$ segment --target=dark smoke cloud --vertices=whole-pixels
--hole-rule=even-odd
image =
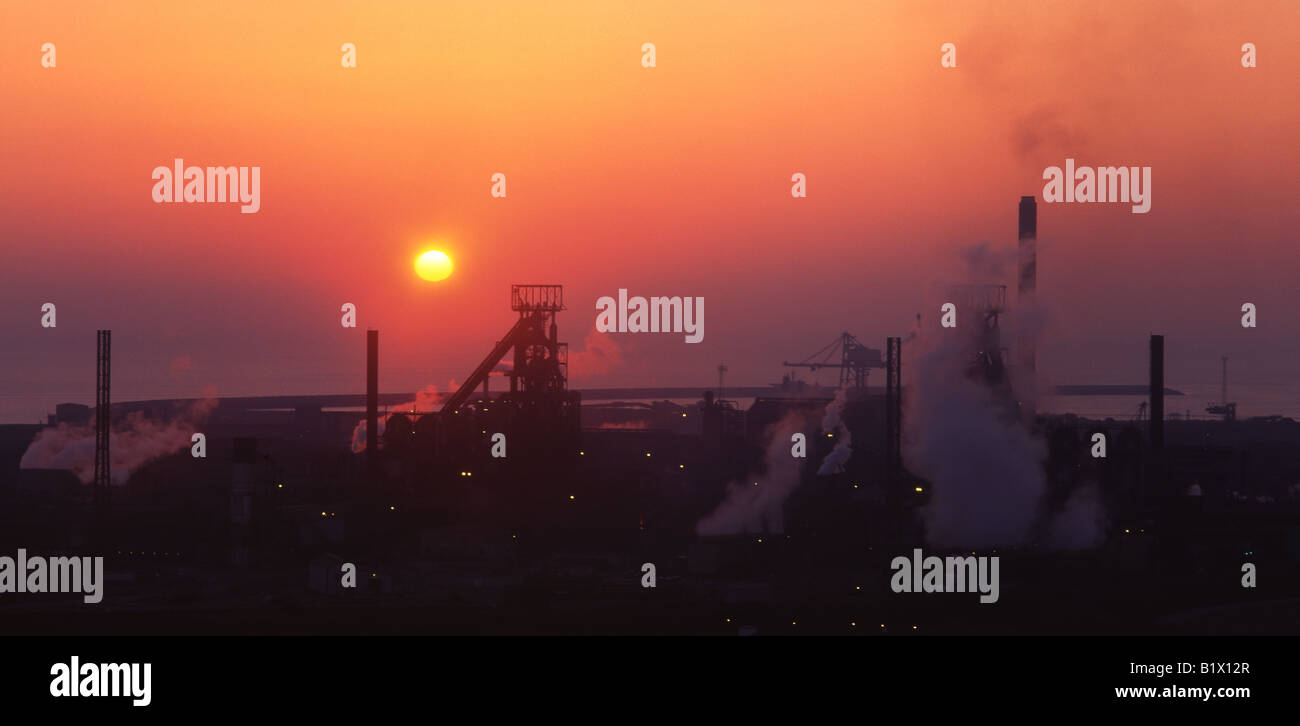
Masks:
[[[1040,105],[1013,120],[1010,143],[1013,152],[1019,161],[1041,163],[1046,166],[1045,159],[1053,159],[1064,150],[1071,156],[1087,156],[1088,138],[1070,119],[1076,117],[1062,105]],[[1063,159],[1055,163],[1063,163]]]

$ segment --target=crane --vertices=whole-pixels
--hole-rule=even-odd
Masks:
[[[839,368],[839,387],[845,387],[851,383],[856,389],[866,389],[868,368],[884,368],[881,351],[864,345],[848,332],[844,332],[831,343],[799,362],[793,363],[786,361],[782,364],[787,367],[806,368],[815,371],[821,368]],[[840,353],[839,362],[832,362],[837,348]]]
[[[1224,421],[1231,422],[1236,420],[1236,402],[1228,402],[1227,387],[1227,368],[1228,356],[1222,356],[1222,401],[1220,405],[1212,405],[1206,408],[1207,413],[1218,415],[1222,415]]]

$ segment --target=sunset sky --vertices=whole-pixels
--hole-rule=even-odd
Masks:
[[[908,332],[918,311],[937,326],[936,284],[964,281],[961,250],[982,242],[1011,250],[1020,195],[1040,197],[1038,290],[1051,315],[1038,355],[1040,375],[1059,383],[1142,383],[1149,332],[1166,334],[1168,386],[1217,380],[1220,355],[1231,355],[1236,380],[1296,382],[1300,347],[1297,289],[1300,170],[1300,5],[1293,2],[608,2],[284,2],[5,3],[0,9],[0,211],[0,422],[34,422],[62,401],[94,402],[94,330],[113,329],[113,400],[194,396],[212,385],[220,396],[363,392],[365,328],[381,330],[381,391],[403,392],[463,379],[509,327],[511,283],[563,283],[569,310],[560,316],[560,336],[579,352],[592,329],[597,298],[627,287],[631,294],[701,296],[706,300],[704,342],[689,346],[680,335],[614,335],[625,363],[605,373],[574,377],[574,387],[712,384],[723,361],[731,384],[779,381],[782,360],[798,360],[848,330],[872,346]],[[1133,215],[1128,205],[1042,204],[1042,171],[1070,157],[1087,166],[1152,166],[1151,212]],[[236,204],[154,204],[150,171],[177,158],[199,166],[261,166],[261,212],[241,215]],[[412,260],[430,246],[446,250],[456,262],[453,276],[435,284],[416,277]],[[1240,327],[1242,302],[1258,306],[1259,328]],[[940,67],[940,45],[957,44],[957,69]],[[357,329],[338,324],[345,301],[359,307]],[[57,304],[58,328],[39,326],[44,302]],[[794,172],[807,174],[808,198],[790,197]],[[357,45],[357,69],[340,66],[344,42]],[[490,177],[507,175],[508,197],[492,199]],[[1241,67],[1244,42],[1258,47],[1258,68]],[[41,68],[41,45],[57,46],[57,68]],[[657,45],[657,68],[640,65],[645,41]]]

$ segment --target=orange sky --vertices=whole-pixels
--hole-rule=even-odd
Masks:
[[[1063,382],[1142,382],[1148,332],[1167,334],[1171,383],[1214,380],[1225,352],[1242,380],[1294,380],[1300,325],[1295,312],[1299,105],[1300,5],[1290,2],[727,2],[627,3],[593,2],[240,3],[6,3],[0,10],[0,169],[0,232],[7,258],[0,293],[0,421],[33,419],[60,401],[93,398],[93,329],[114,329],[116,400],[194,394],[210,383],[223,395],[361,392],[364,328],[381,329],[384,389],[407,391],[464,377],[508,326],[510,283],[564,283],[570,310],[561,316],[561,336],[579,350],[601,294],[698,295],[707,298],[705,341],[687,346],[680,335],[617,335],[629,363],[576,386],[705,384],[724,360],[736,384],[777,381],[782,359],[800,359],[847,329],[870,343],[907,332],[935,282],[962,279],[958,250],[978,242],[1013,246],[1017,198],[1042,192],[1042,170],[1072,156],[1082,165],[1151,165],[1153,209],[1136,216],[1124,205],[1040,205],[1039,289],[1052,314],[1038,369]],[[178,157],[197,165],[261,165],[262,210],[245,216],[233,205],[153,204],[149,171]],[[431,240],[442,239],[458,265],[450,281],[430,285],[412,274],[412,257]],[[1260,307],[1260,328],[1246,331],[1237,323],[1245,300]],[[343,301],[360,308],[357,330],[337,325]],[[58,304],[58,329],[39,328],[40,305]],[[940,44],[956,43],[958,68],[940,68]],[[793,172],[808,175],[808,199],[790,198]],[[508,198],[488,196],[494,172],[507,174]],[[358,68],[339,65],[344,41],[358,45]],[[1258,47],[1259,68],[1242,69],[1240,45]],[[657,44],[657,68],[640,67],[643,42]],[[43,42],[57,44],[57,68],[39,65]],[[194,365],[177,373],[169,363],[181,355]]]

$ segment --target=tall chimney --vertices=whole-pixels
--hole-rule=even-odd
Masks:
[[[1019,244],[1021,251],[1021,266],[1019,284],[1019,294],[1032,294],[1035,288],[1036,278],[1036,202],[1034,196],[1022,196],[1019,205]]]
[[[96,406],[95,410],[96,436],[94,467],[94,502],[101,511],[108,506],[111,494],[111,467],[110,444],[111,412],[110,394],[111,386],[111,330],[97,330],[97,341]]]
[[[1018,286],[1018,303],[1020,314],[1018,344],[1021,392],[1023,399],[1023,411],[1031,422],[1036,414],[1036,341],[1028,329],[1027,312],[1032,308],[1036,287],[1036,202],[1034,196],[1022,196],[1019,203],[1019,250],[1020,264]]]
[[[886,467],[889,477],[890,491],[893,492],[897,485],[897,478],[901,471],[901,337],[888,337],[886,349],[886,416],[885,420],[886,440]]]
[[[378,336],[378,330],[367,330],[367,385],[366,408],[366,456],[368,472],[373,476],[378,472]]]
[[[1150,445],[1153,450],[1159,450],[1163,448],[1164,442],[1164,401],[1163,397],[1164,355],[1164,340],[1163,335],[1150,335],[1150,408],[1149,431]]]

